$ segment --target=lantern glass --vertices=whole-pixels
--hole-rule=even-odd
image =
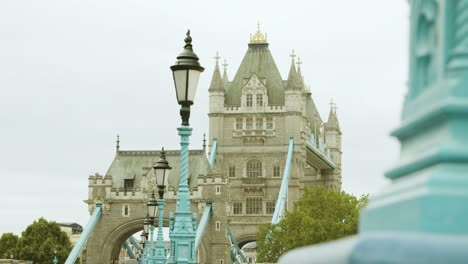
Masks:
[[[155,171],[156,177],[156,183],[158,187],[160,186],[164,186],[165,184],[166,169],[164,168],[160,169],[156,169]]]
[[[173,71],[174,83],[175,83],[177,98],[179,104],[184,105],[189,105],[193,104],[194,99],[196,92],[200,75],[201,72],[199,70],[186,68],[187,69],[178,69]]]
[[[144,221],[143,226],[143,232],[145,235],[146,236],[149,232],[149,228],[152,223],[152,221],[148,218],[147,217]]]
[[[152,193],[152,195],[150,199],[147,204],[148,216],[152,219],[154,219],[156,215],[157,209],[157,202],[155,198],[154,193]]]

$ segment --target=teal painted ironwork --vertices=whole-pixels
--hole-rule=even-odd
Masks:
[[[100,204],[96,204],[96,206],[90,219],[83,231],[79,239],[73,248],[64,264],[74,264],[76,261],[83,247],[86,243],[96,224],[100,218],[102,214],[102,205]]]
[[[384,175],[393,182],[380,193],[370,198],[369,204],[361,213],[359,227],[360,234],[352,238],[331,243],[302,249],[287,254],[280,259],[280,263],[324,263],[325,255],[334,257],[326,259],[326,263],[466,263],[468,258],[468,154],[468,1],[436,0],[410,1],[410,69],[409,88],[403,108],[401,126],[391,134],[400,141],[401,147],[400,159],[395,167]]]
[[[239,264],[243,263],[247,263],[247,259],[239,247],[235,238],[229,226],[226,229],[227,234],[228,238],[230,241],[230,247],[231,259],[233,263]]]
[[[139,244],[133,236],[130,236],[128,240],[133,247],[137,250],[140,251],[138,250],[142,250],[141,249]]]
[[[211,150],[209,162],[211,167],[213,167],[215,162],[217,147],[217,139],[215,138],[214,137],[213,142],[212,148]]]
[[[196,262],[195,240],[196,234],[196,216],[192,215],[190,208],[190,196],[188,182],[188,151],[189,139],[192,129],[187,126],[182,126],[178,128],[181,148],[180,171],[180,179],[177,197],[177,202],[175,214],[169,219],[173,219],[170,224],[170,230],[171,250],[170,257],[168,262],[181,264],[184,263],[195,264]]]
[[[145,263],[150,264],[158,263],[156,261],[155,253],[156,249],[154,245],[154,230],[155,228],[152,224],[150,227],[150,238],[148,242],[146,243],[150,243],[149,247],[147,246],[148,247],[147,256]]]
[[[56,255],[55,255],[53,260],[53,264],[58,264],[58,259]]]
[[[136,259],[136,257],[128,242],[128,238],[125,242],[124,240],[123,248],[127,251],[127,255],[128,254],[130,258],[135,259]]]
[[[158,199],[158,208],[159,206],[158,213],[158,232],[156,245],[155,256],[156,263],[160,263],[162,264],[166,263],[166,256],[164,247],[163,228],[163,223],[164,207],[165,203],[164,199]]]
[[[283,174],[282,182],[277,200],[274,213],[272,219],[272,224],[276,224],[280,222],[284,215],[287,198],[287,194],[288,190],[292,159],[294,148],[294,139],[292,136],[290,139],[287,156],[286,163]]]
[[[210,216],[211,218],[212,208],[212,204],[211,202],[207,202],[201,219],[200,220],[197,230],[196,234],[195,245],[195,251],[199,249],[198,248],[204,233],[208,224],[209,220]]]

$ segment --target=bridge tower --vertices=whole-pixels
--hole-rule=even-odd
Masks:
[[[294,138],[294,152],[289,184],[287,208],[291,209],[293,202],[300,198],[305,187],[311,187],[321,185],[337,190],[341,190],[341,132],[336,111],[336,106],[332,105],[327,122],[322,118],[316,107],[309,88],[305,83],[301,71],[301,62],[293,52],[291,56],[291,65],[287,79],[283,80],[270,51],[267,36],[258,28],[257,32],[251,36],[247,51],[233,79],[229,80],[225,62],[222,76],[219,66],[219,58],[217,53],[212,80],[209,89],[209,146],[213,152],[213,140],[217,140],[216,158],[213,172],[222,176],[226,181],[226,191],[219,195],[217,200],[225,204],[217,209],[213,204],[213,220],[222,216],[222,229],[217,233],[212,233],[203,240],[212,252],[211,261],[225,259],[224,263],[230,263],[222,253],[226,251],[225,245],[216,241],[226,241],[225,224],[229,226],[237,241],[241,246],[256,239],[257,226],[261,223],[270,223],[279,193],[290,137]]]

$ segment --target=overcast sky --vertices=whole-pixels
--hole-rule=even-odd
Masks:
[[[289,54],[293,48],[303,62],[302,69],[306,83],[310,84],[313,97],[323,118],[328,117],[330,99],[334,98],[343,134],[343,190],[357,195],[377,192],[386,183],[382,174],[396,162],[400,145],[388,135],[390,131],[398,126],[407,75],[408,3],[402,0],[310,1],[135,1],[110,0],[40,1],[2,0],[0,4],[0,148],[1,205],[0,233],[11,232],[19,234],[31,223],[40,217],[59,222],[77,222],[85,226],[89,217],[86,204],[88,176],[97,172],[105,174],[115,154],[115,139],[118,132],[121,137],[121,149],[179,149],[176,127],[181,123],[170,68],[182,48],[186,30],[191,29],[194,48],[206,70],[202,75],[191,117],[191,124],[194,129],[190,148],[201,148],[203,133],[208,132],[208,88],[212,75],[216,50],[229,63],[228,75],[232,79],[247,49],[250,34],[255,32],[258,20],[262,31],[267,33],[271,51],[282,76],[286,79],[290,64]]]

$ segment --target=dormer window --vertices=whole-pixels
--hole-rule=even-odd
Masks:
[[[263,106],[263,94],[257,94],[256,97],[256,106],[259,107]]]
[[[248,107],[252,107],[253,105],[253,95],[251,94],[247,94],[246,97],[246,106]]]

